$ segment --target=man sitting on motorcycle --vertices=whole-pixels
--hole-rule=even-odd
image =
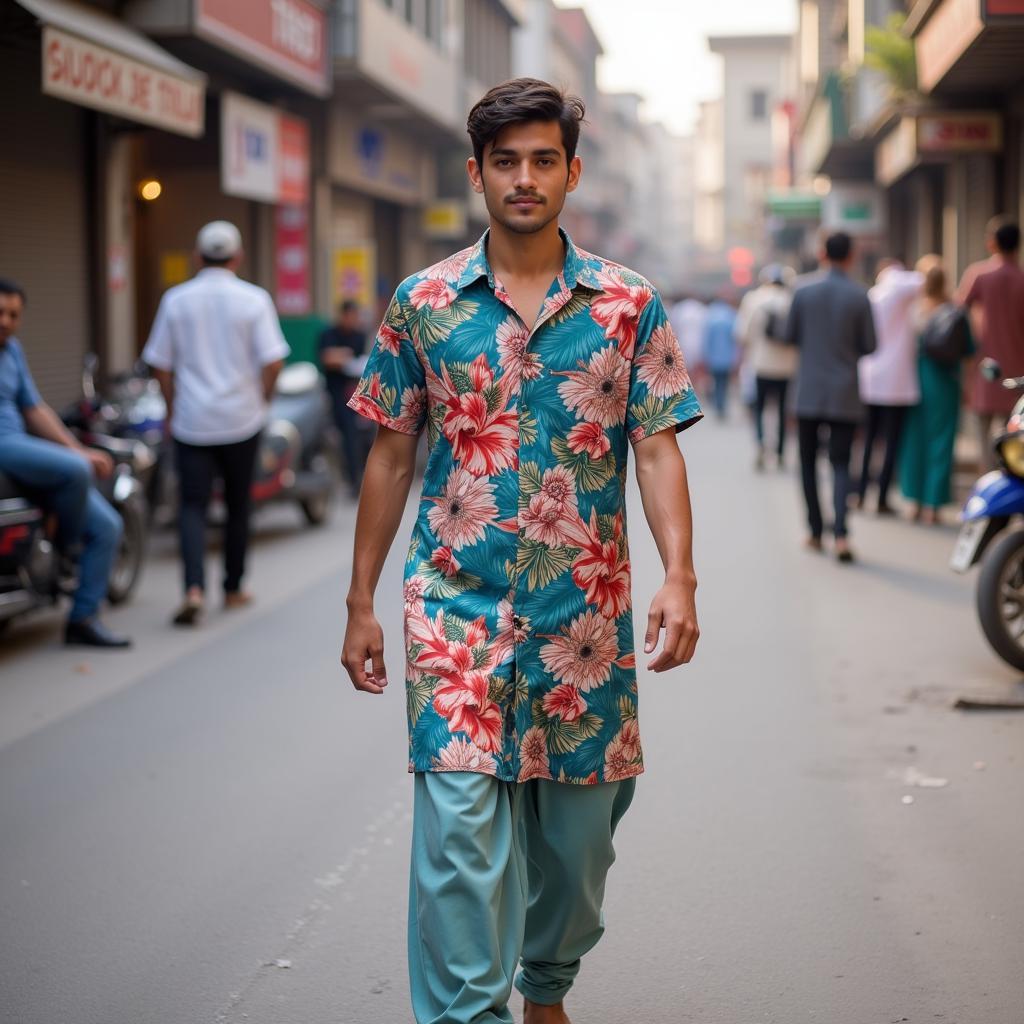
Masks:
[[[122,529],[120,516],[93,486],[93,474],[105,479],[113,472],[113,462],[107,453],[82,446],[39,395],[15,333],[19,325],[26,300],[24,290],[12,281],[0,279],[0,469],[56,514],[58,521],[57,546],[78,560],[79,580],[65,629],[65,643],[103,647],[128,647],[132,641],[111,632],[98,618],[99,607],[106,593],[111,569],[120,541]]]

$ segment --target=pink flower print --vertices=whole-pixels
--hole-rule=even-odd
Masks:
[[[486,398],[480,393],[472,392],[452,397],[447,401],[448,409],[441,428],[450,442],[455,459],[462,467],[479,476],[491,476],[507,468],[515,468],[518,462],[518,420],[514,410],[497,410],[489,412]]]
[[[523,735],[520,746],[520,764],[519,781],[523,782],[532,778],[551,779],[551,775],[546,744],[545,734],[539,727],[533,726]]]
[[[397,429],[413,433],[419,429],[426,411],[427,401],[427,395],[425,389],[418,385],[412,385],[403,390],[400,401],[400,413],[394,424]]]
[[[546,694],[543,699],[543,708],[548,717],[559,717],[563,722],[570,723],[577,720],[587,709],[587,702],[582,696],[577,686],[570,683],[561,683]]]
[[[496,761],[492,755],[482,750],[469,740],[461,738],[453,738],[432,760],[433,768],[438,771],[467,771],[495,775],[497,771]]]
[[[405,336],[403,333],[396,330],[386,323],[381,325],[378,331],[377,338],[379,344],[382,349],[395,356],[399,355],[401,342]]]
[[[555,679],[576,685],[581,691],[586,692],[601,685],[610,678],[611,667],[618,653],[616,622],[588,609],[580,615],[567,627],[563,626],[561,634],[542,636],[550,641],[540,649],[541,660]]]
[[[577,508],[577,502],[575,478],[569,469],[564,466],[556,466],[544,472],[539,494],[547,500],[555,502],[563,508],[568,515],[575,515]]]
[[[469,374],[476,390],[482,391],[493,383],[494,375],[492,370],[489,364],[485,353],[480,353],[473,361],[470,365]]]
[[[598,423],[585,421],[576,424],[569,432],[567,436],[567,442],[571,451],[578,454],[585,451],[592,459],[597,460],[603,457],[610,449],[610,442],[602,426]]]
[[[436,505],[428,513],[428,522],[442,543],[456,550],[462,547],[475,543],[484,537],[487,525],[493,523],[498,513],[494,498],[494,485],[462,468],[456,468],[449,476],[442,496],[429,499]]]
[[[474,250],[470,247],[440,261],[432,266],[424,273],[424,277],[431,280],[439,280],[453,284],[457,282],[467,267]]]
[[[619,353],[628,359],[632,356],[636,340],[638,324],[641,314],[652,297],[651,288],[640,285],[627,285],[615,270],[610,269],[597,274],[603,291],[593,297],[590,310],[592,319],[605,329],[605,338],[617,340]]]
[[[436,311],[445,309],[454,301],[457,296],[456,290],[447,284],[445,280],[434,278],[427,278],[418,282],[410,292],[410,301],[417,310],[427,306]]]
[[[526,508],[520,511],[519,522],[526,537],[552,547],[563,545],[568,542],[569,537],[566,531],[566,506],[539,493],[531,497]]]
[[[500,749],[502,729],[502,718],[499,706],[488,699],[488,677],[484,671],[470,671],[460,678],[446,678],[434,689],[433,708],[448,721],[449,732],[464,732],[473,743],[485,751],[496,751]]]
[[[637,761],[640,752],[624,742],[620,732],[605,749],[604,782],[619,781],[633,777],[640,773]]]
[[[430,563],[447,577],[452,577],[458,574],[461,569],[461,565],[453,553],[451,548],[447,546],[439,546],[431,553]]]
[[[634,359],[638,378],[646,384],[650,393],[660,398],[667,398],[689,390],[691,385],[678,342],[670,326],[665,324],[653,330],[642,352]]]
[[[607,427],[621,423],[624,418],[629,389],[630,363],[612,346],[608,346],[591,357],[588,364],[580,363],[581,369],[576,371],[555,371],[560,375],[569,378],[558,385],[558,391],[567,407],[575,411],[584,420],[597,423]]]
[[[535,353],[527,351],[529,332],[516,317],[510,316],[497,328],[496,337],[499,354],[499,364],[505,373],[511,373],[514,377],[534,380],[539,378],[543,369],[539,356]]]

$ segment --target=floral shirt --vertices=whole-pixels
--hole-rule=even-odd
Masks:
[[[407,701],[411,771],[473,771],[520,783],[535,777],[582,785],[630,778],[644,771],[637,722],[637,694],[625,502],[627,445],[666,428],[684,429],[702,415],[660,297],[645,279],[625,268],[576,249],[565,234],[564,269],[553,282],[531,333],[486,260],[486,239],[401,283],[388,310],[350,407],[370,419],[411,435],[427,429],[429,452],[418,516],[408,553],[404,587]]]

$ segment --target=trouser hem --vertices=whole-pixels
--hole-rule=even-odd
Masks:
[[[573,982],[562,984],[556,988],[548,987],[541,987],[530,984],[520,972],[514,980],[515,987],[525,998],[538,1005],[550,1006],[559,1004],[572,988]]]

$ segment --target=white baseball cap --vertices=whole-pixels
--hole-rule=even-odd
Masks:
[[[197,236],[197,249],[201,256],[214,260],[228,260],[238,255],[242,248],[242,239],[238,228],[228,221],[218,220],[207,224],[200,229]]]

